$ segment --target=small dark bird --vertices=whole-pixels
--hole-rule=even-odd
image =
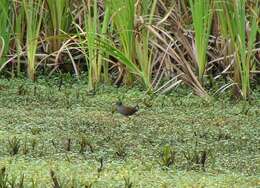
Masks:
[[[137,105],[134,107],[124,106],[121,101],[117,101],[119,102],[116,102],[116,111],[125,116],[130,116],[137,112],[139,110],[139,106]]]

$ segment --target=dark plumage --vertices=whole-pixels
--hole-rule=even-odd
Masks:
[[[139,106],[137,105],[134,107],[132,107],[124,106],[121,101],[118,101],[116,104],[116,111],[125,116],[130,116],[132,115],[139,110]]]

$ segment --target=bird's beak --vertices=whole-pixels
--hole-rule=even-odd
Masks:
[[[111,113],[114,114],[116,110],[116,108],[114,106],[111,110]]]

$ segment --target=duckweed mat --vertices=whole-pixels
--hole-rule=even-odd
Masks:
[[[206,101],[187,92],[179,89],[166,96],[149,96],[136,88],[117,88],[101,86],[94,92],[87,91],[85,83],[64,83],[61,87],[55,79],[51,84],[41,79],[37,83],[21,80],[2,80],[0,82],[0,168],[0,187],[114,187],[165,187],[255,187],[260,186],[260,177],[259,173],[260,157],[259,149],[260,141],[260,122],[259,93],[252,102],[235,102],[224,96]],[[113,106],[119,98],[127,105],[139,104],[140,110],[133,116],[127,118],[113,111]]]

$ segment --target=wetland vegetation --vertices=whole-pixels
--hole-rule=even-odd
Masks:
[[[179,88],[178,92],[165,96],[157,96],[151,99],[137,87],[130,89],[124,87],[116,88],[109,86],[99,87],[95,94],[88,92],[83,83],[74,83],[66,82],[59,92],[58,80],[38,80],[37,84],[23,80],[1,80],[0,112],[1,168],[5,167],[8,181],[15,181],[17,185],[24,176],[24,184],[28,186],[35,183],[35,187],[45,186],[49,187],[54,184],[49,172],[53,171],[61,187],[91,187],[152,187],[259,187],[259,152],[258,148],[260,135],[259,124],[260,120],[259,99],[259,91],[256,95],[258,99],[252,104],[241,102],[235,103],[226,96],[208,101],[193,95],[189,95],[190,90]],[[139,103],[140,109],[136,115],[127,118],[117,113],[113,114],[111,108],[122,93],[124,93],[124,101],[128,104],[134,104]],[[1,186],[5,180],[3,173],[0,178]]]
[[[0,9],[0,188],[45,187],[64,188],[89,187],[148,187],[199,187],[260,187],[260,156],[259,152],[260,124],[260,2],[252,0],[81,0],[1,0]],[[131,106],[138,105],[137,112],[130,117],[124,117],[114,109],[116,102]],[[126,115],[132,113],[120,110]]]

